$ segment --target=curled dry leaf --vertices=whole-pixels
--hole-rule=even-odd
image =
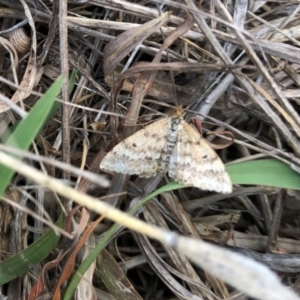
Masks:
[[[230,146],[234,143],[234,136],[232,132],[228,131],[222,131],[218,130],[216,131],[207,133],[207,135],[227,135],[232,139],[228,143],[220,145],[213,144],[208,141],[206,141],[210,146],[211,148],[216,149],[224,149]],[[202,135],[202,126],[201,121],[195,118],[192,119],[192,124],[194,125],[201,135]]]
[[[20,28],[13,31],[9,34],[9,39],[10,41],[14,46],[18,53],[24,53],[26,52],[30,49],[31,39],[32,38],[29,38],[27,34],[23,28]]]
[[[226,135],[230,137],[231,137],[231,141],[229,141],[229,142],[225,144],[219,145],[212,144],[208,142],[210,146],[214,149],[222,149],[226,148],[230,146],[234,143],[234,136],[232,132],[228,131],[218,131],[218,130],[216,131],[207,133],[207,135]]]

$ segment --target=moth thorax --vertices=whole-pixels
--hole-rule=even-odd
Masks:
[[[179,126],[182,120],[180,117],[172,117],[170,126],[168,129],[166,143],[163,148],[158,166],[158,172],[163,173],[167,172],[168,170],[169,165],[171,156],[174,148],[177,142]]]

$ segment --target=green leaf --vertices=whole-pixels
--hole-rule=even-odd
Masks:
[[[231,178],[233,184],[261,185],[300,190],[300,174],[292,170],[290,166],[278,160],[274,159],[264,159],[262,160],[258,160],[228,165],[226,168]]]
[[[29,270],[34,265],[44,260],[51,252],[57,244],[60,238],[60,234],[57,234],[52,228],[49,231],[23,251],[20,253],[0,263],[0,286],[23,274]],[[63,215],[62,212],[56,224],[58,227],[62,228],[63,224]]]
[[[53,108],[57,110],[59,104],[54,106],[55,100],[59,93],[63,82],[63,78],[61,75],[51,86],[47,91],[37,102],[24,119],[20,121],[18,125],[10,135],[7,139],[5,144],[9,146],[15,147],[22,150],[27,150],[46,123],[50,114],[53,114]],[[0,197],[2,196],[6,189],[14,173],[14,171],[0,164]]]

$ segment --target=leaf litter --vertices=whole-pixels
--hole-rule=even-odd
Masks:
[[[165,115],[170,116],[175,107],[182,105],[185,109],[185,119],[188,123],[193,116],[202,121],[203,133],[234,129],[235,144],[217,152],[224,163],[274,157],[297,167],[300,153],[299,84],[298,3],[238,1],[224,5],[218,1],[197,3],[191,0],[183,2],[161,1],[138,2],[93,0],[88,4],[69,2],[67,16],[69,69],[78,69],[75,87],[70,96],[71,108],[69,131],[71,139],[70,150],[66,149],[60,134],[62,127],[61,110],[51,119],[36,142],[39,155],[61,161],[63,149],[69,152],[72,165],[100,174],[99,165],[106,153],[122,140]],[[166,192],[152,199],[135,216],[149,224],[214,244],[262,263],[280,276],[283,284],[298,292],[299,254],[299,191],[292,189],[280,189],[258,185],[236,186],[230,195],[210,193],[192,187]],[[108,294],[116,298],[148,299],[216,299],[251,296],[241,283],[227,285],[187,259],[186,255],[124,228],[119,228],[106,243],[104,249],[76,288],[75,297],[102,298]],[[59,44],[58,31],[53,24],[62,16],[57,8],[58,1],[46,2],[42,5],[29,5],[0,0],[2,11],[1,54],[2,76],[14,84],[1,80],[1,94],[16,104],[22,102],[27,112],[38,99],[35,92],[43,94],[60,73],[60,53],[65,50]],[[35,185],[20,174],[15,176],[6,194],[8,198],[25,205],[43,217],[42,206],[53,221],[58,219],[60,206],[67,208],[66,214],[72,222],[65,223],[64,229],[75,236],[72,241],[63,238],[50,255],[23,275],[5,284],[0,290],[1,294],[17,300],[26,293],[31,300],[41,296],[61,298],[66,291],[62,284],[70,284],[71,277],[112,225],[110,221],[98,221],[98,214],[79,207],[75,214],[57,194]],[[73,175],[68,183],[78,190],[125,211],[129,210],[133,203],[168,183],[169,177],[142,178],[109,172],[105,175],[112,180],[109,188],[100,187],[83,177]],[[1,261],[4,261],[40,238],[46,227],[20,210],[14,209],[2,201],[0,205],[1,227]],[[11,127],[21,116],[1,101],[1,133]],[[21,38],[10,39],[10,35],[21,28],[31,46],[18,51]],[[46,172],[50,177],[63,178],[62,169],[46,163]],[[206,138],[216,144],[226,144],[225,140],[217,135],[210,135]],[[260,294],[261,299],[275,299],[268,289]],[[12,224],[22,231],[21,239],[17,239]],[[40,165],[31,159],[33,167],[40,169]],[[45,288],[41,288],[41,274],[44,278]],[[286,294],[278,294],[279,299],[285,299]],[[221,264],[220,258],[215,256],[215,262]],[[86,216],[93,226],[86,225]],[[60,266],[53,269],[49,265]]]

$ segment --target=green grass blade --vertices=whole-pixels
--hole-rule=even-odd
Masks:
[[[284,188],[295,189],[300,190],[300,174],[294,171],[286,164],[278,160],[274,159],[264,159],[262,160],[258,160],[228,165],[226,168],[230,176],[233,183],[234,184],[260,185],[277,187]]]
[[[16,122],[16,123],[9,127],[3,134],[0,138],[0,143],[5,144],[7,140],[11,134],[19,124],[21,122]],[[53,117],[57,111],[61,106],[61,103],[55,101],[47,117],[47,119],[45,123]],[[69,93],[71,93],[74,87],[77,74],[78,73],[76,69],[74,69],[70,77],[69,84]]]
[[[58,242],[60,238],[60,234],[57,234],[52,228],[49,231],[23,251],[20,253],[0,263],[0,286],[23,274],[29,270],[34,265],[44,260],[51,252],[54,248]],[[63,214],[61,214],[56,224],[58,227],[62,228],[63,224]]]
[[[55,100],[59,93],[63,82],[63,77],[61,76],[56,80],[30,111],[26,118],[25,118],[10,128],[10,132],[1,137],[4,144],[13,146],[23,150],[27,150],[32,142],[47,123],[53,116],[61,106],[61,104]],[[35,242],[22,252],[0,263],[0,286],[21,275],[29,270],[34,265],[44,260],[52,251],[60,239],[60,235],[51,229]],[[13,171],[1,165],[0,166],[0,193],[3,194],[13,175]],[[73,71],[70,78],[69,87],[70,93],[73,89],[77,72]],[[58,226],[62,228],[63,224],[63,214],[61,214],[56,224]]]
[[[58,95],[60,91],[63,81],[63,77],[61,76],[56,80],[42,97],[37,102],[24,119],[20,121],[18,125],[10,135],[7,139],[5,144],[11,146],[15,147],[22,150],[27,150],[33,141],[44,126],[48,119],[49,114],[53,113],[53,107],[55,103],[55,99]],[[8,185],[14,173],[14,171],[0,164],[0,197],[2,196]],[[57,110],[59,106],[55,105]]]

